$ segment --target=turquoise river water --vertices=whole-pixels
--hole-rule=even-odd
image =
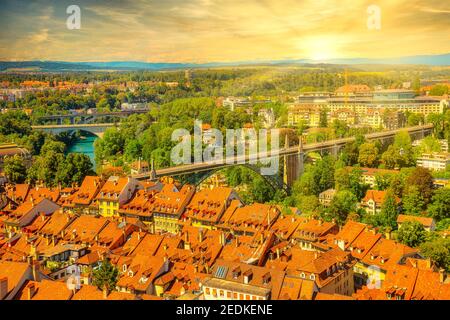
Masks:
[[[77,139],[72,145],[68,148],[67,153],[82,153],[88,155],[92,162],[95,169],[94,154],[94,141],[95,141],[97,137],[92,135],[87,135],[82,138]]]

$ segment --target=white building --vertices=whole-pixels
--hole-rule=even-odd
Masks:
[[[429,169],[433,171],[438,171],[445,170],[450,163],[450,154],[446,152],[442,152],[440,153],[423,153],[417,160],[417,166]]]

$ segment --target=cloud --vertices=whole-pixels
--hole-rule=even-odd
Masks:
[[[256,60],[294,58],[388,57],[406,55],[450,52],[449,30],[450,26],[450,3],[438,0],[377,0],[376,4],[381,8],[381,31],[368,30],[366,26],[367,8],[373,1],[342,0],[338,2],[329,0],[202,0],[122,0],[97,1],[77,0],[81,10],[82,30],[68,30],[65,26],[66,14],[65,9],[71,2],[65,0],[59,1],[43,0],[31,3],[24,0],[6,0],[5,10],[0,10],[0,59],[29,59],[36,56],[40,59],[76,61],[113,60],[171,61],[193,62]]]
[[[29,36],[29,40],[33,43],[40,43],[45,41],[48,40],[49,34],[49,29],[42,29],[35,33]]]

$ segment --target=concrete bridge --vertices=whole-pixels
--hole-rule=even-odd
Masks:
[[[356,137],[349,137],[340,139],[326,141],[317,143],[303,144],[291,147],[286,147],[279,150],[277,157],[282,157],[284,162],[284,170],[283,183],[288,186],[292,186],[294,181],[298,179],[303,172],[305,156],[311,152],[327,152],[337,156],[341,148],[350,142],[354,141]],[[165,176],[175,176],[208,171],[212,171],[231,166],[241,165],[246,163],[250,157],[255,157],[258,159],[266,159],[272,156],[264,153],[259,153],[256,155],[236,156],[226,159],[220,163],[199,163],[189,164],[154,170],[147,173],[133,175],[134,178],[141,179],[155,179]],[[403,131],[407,131],[413,140],[420,139],[432,133],[433,129],[433,124],[424,125],[373,133],[365,135],[365,139],[371,141],[377,140],[382,141],[393,139],[396,134]]]
[[[32,130],[38,130],[55,134],[59,134],[63,132],[69,132],[78,130],[88,132],[93,134],[101,138],[102,138],[104,133],[108,128],[117,126],[113,123],[102,123],[100,124],[81,124],[59,125],[42,125],[32,126]]]
[[[115,119],[125,118],[133,114],[143,114],[148,112],[148,109],[135,109],[131,110],[127,110],[117,111],[102,113],[90,113],[84,112],[71,114],[39,116],[34,119],[39,123],[43,125],[51,123],[53,124],[62,125],[64,120],[68,119],[71,124],[81,124],[92,123],[92,121],[99,118],[103,118],[104,123],[106,118]]]

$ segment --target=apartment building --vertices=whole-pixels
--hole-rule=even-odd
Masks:
[[[443,152],[441,153],[424,153],[419,157],[417,159],[417,166],[421,167],[426,168],[433,171],[439,171],[446,170],[447,166],[449,166],[450,164],[450,153]]]

